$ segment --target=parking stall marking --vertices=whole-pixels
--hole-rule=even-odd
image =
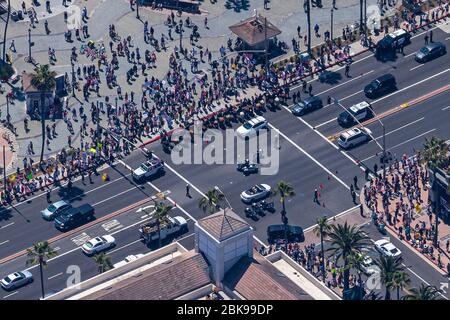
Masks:
[[[1,245],[5,244],[9,242],[9,240],[7,240],[0,243],[0,245]]]
[[[86,242],[92,238],[86,233],[84,232],[70,239],[77,245],[75,246],[80,246],[84,244]]]
[[[124,226],[116,219],[114,219],[112,220],[107,222],[101,225],[104,230],[108,232],[114,229],[120,228]]]
[[[1,227],[0,228],[1,229],[5,228],[9,226],[11,226],[15,224],[15,222],[12,222],[8,224]]]
[[[18,293],[18,291],[16,291],[3,297],[3,299],[5,299],[14,295]]]
[[[50,280],[59,276],[63,275],[63,272],[61,272],[52,276],[48,277],[48,280]]]

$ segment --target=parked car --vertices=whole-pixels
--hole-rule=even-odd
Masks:
[[[389,92],[397,90],[396,89],[396,82],[395,77],[391,74],[386,74],[384,75],[379,77],[375,79],[369,84],[365,86],[364,91],[367,97],[372,98],[385,94]]]
[[[256,202],[265,198],[269,195],[271,191],[271,187],[269,185],[265,184],[258,184],[242,192],[240,196],[242,201],[246,203]]]
[[[0,280],[1,286],[6,290],[12,290],[30,283],[33,282],[33,275],[28,271],[24,270],[24,271],[17,272],[10,274],[4,278]]]
[[[382,254],[386,256],[397,257],[401,255],[401,251],[393,245],[390,241],[385,239],[382,239],[375,242],[375,248]]]
[[[269,243],[273,243],[280,239],[285,239],[285,228],[283,224],[277,224],[275,225],[269,225],[267,228],[267,235]],[[290,225],[286,225],[287,231],[287,238],[289,242],[301,242],[305,241],[303,229],[299,226]]]
[[[236,130],[238,136],[242,138],[253,136],[257,134],[259,130],[266,128],[267,128],[268,123],[266,119],[262,116],[258,116],[246,122]]]
[[[343,127],[349,127],[367,119],[373,117],[373,114],[370,103],[364,101],[347,108],[344,112],[340,113],[337,119],[338,123]]]
[[[52,220],[63,212],[72,207],[71,204],[67,203],[65,200],[61,200],[51,204],[45,209],[41,211],[41,213],[42,217],[46,220]]]
[[[370,140],[372,132],[367,128],[353,128],[353,129],[345,131],[346,132],[341,133],[338,139],[338,143],[341,148],[346,149],[350,149],[358,145]]]
[[[321,98],[317,96],[313,96],[308,98],[301,102],[296,103],[292,109],[291,110],[292,114],[296,115],[297,116],[301,116],[310,112],[314,111],[323,107],[323,104]]]
[[[446,47],[443,43],[439,42],[433,42],[423,47],[416,53],[415,58],[416,61],[423,63],[431,60],[446,54]]]
[[[144,179],[148,178],[156,174],[164,171],[164,162],[158,158],[154,158],[142,164],[136,169],[133,172],[133,179],[140,181]]]
[[[77,208],[70,208],[55,218],[55,226],[58,230],[65,231],[75,228],[84,224],[87,222],[94,220],[94,208],[88,204],[84,204]]]
[[[105,236],[96,237],[87,241],[87,242],[82,245],[82,250],[85,254],[89,255],[93,255],[111,248],[115,246],[116,245],[114,236],[109,235],[103,235]]]

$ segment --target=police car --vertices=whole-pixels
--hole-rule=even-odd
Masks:
[[[364,101],[350,107],[340,114],[339,115],[337,120],[340,125],[344,127],[349,127],[358,123],[364,120],[371,118],[373,114],[371,106],[368,102]]]
[[[373,133],[367,128],[362,127],[364,128],[358,129],[360,128],[354,128],[350,130],[348,130],[344,132],[339,136],[338,143],[341,148],[345,149],[349,149],[370,140],[371,139],[370,135]]]
[[[406,45],[410,43],[410,40],[411,36],[406,30],[402,29],[398,29],[398,30],[388,34],[382,39],[378,42],[377,47],[377,52],[380,51],[386,51],[396,49]]]

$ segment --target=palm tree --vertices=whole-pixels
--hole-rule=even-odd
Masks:
[[[429,285],[425,286],[422,282],[419,289],[415,288],[410,289],[411,293],[403,297],[404,300],[440,300],[439,295],[443,292],[436,287],[436,286]]]
[[[40,159],[40,163],[42,163],[45,144],[45,110],[44,106],[45,102],[45,94],[54,88],[56,84],[55,78],[56,72],[50,70],[48,64],[44,65],[40,65],[35,69],[35,73],[32,76],[31,80],[31,84],[40,91],[41,95],[41,118],[42,140],[42,145]]]
[[[207,191],[206,195],[200,199],[198,205],[201,210],[205,213],[208,211],[210,215],[216,212],[217,212],[220,207],[220,203],[224,200],[224,195],[216,189],[212,189]]]
[[[403,290],[410,285],[411,281],[408,273],[407,273],[403,271],[399,271],[394,273],[391,280],[387,285],[388,285],[390,289],[396,290],[397,294],[397,300],[400,300],[400,290]]]
[[[93,256],[93,259],[96,263],[98,267],[98,272],[101,273],[105,272],[113,268],[113,263],[112,265],[111,257],[107,255],[103,252],[102,252]]]
[[[367,255],[357,253],[353,255],[349,256],[349,266],[350,270],[351,268],[355,269],[358,275],[358,282],[360,291],[359,294],[359,299],[363,299],[364,295],[364,289],[362,285],[362,274],[366,274],[366,272],[364,268],[364,260],[366,256]]]
[[[325,262],[324,246],[323,243],[324,237],[330,229],[330,225],[328,223],[326,216],[322,216],[324,217],[319,217],[316,222],[316,226],[313,231],[316,236],[318,237],[320,236],[321,247],[322,257],[322,271],[323,279],[324,283],[326,281]]]
[[[348,292],[349,288],[349,277],[350,273],[349,266],[349,260],[352,255],[360,254],[370,246],[369,237],[357,225],[349,226],[346,221],[345,224],[331,225],[330,230],[327,234],[328,238],[326,241],[330,243],[330,248],[326,249],[330,254],[338,259],[342,258],[344,262],[344,292]]]
[[[47,266],[47,263],[45,259],[50,259],[58,254],[48,243],[47,240],[43,242],[38,242],[32,245],[34,246],[27,249],[27,255],[28,259],[26,261],[26,266],[34,265],[39,264],[41,284],[41,289],[42,299],[45,295],[44,284],[43,272],[43,268]]]
[[[6,49],[7,35],[7,31],[9,23],[11,9],[10,0],[8,0],[7,12],[7,16],[4,30],[3,45],[2,59],[5,63],[6,61]]]
[[[385,285],[385,300],[391,300],[391,295],[390,291],[392,287],[393,279],[395,274],[399,272],[404,272],[405,268],[402,264],[403,260],[401,256],[397,257],[387,256],[380,254],[379,258],[374,261],[377,266],[379,267],[380,271],[380,280],[383,285]]]
[[[287,182],[286,182],[282,180],[281,181],[277,183],[276,189],[274,190],[273,195],[279,194],[280,198],[280,202],[282,203],[282,212],[281,210],[282,221],[284,225],[284,233],[285,247],[287,253],[288,240],[287,237],[287,228],[288,220],[286,214],[287,214],[285,204],[286,199],[295,196],[295,192],[293,187]]]
[[[433,136],[430,140],[426,139],[423,150],[421,151],[422,155],[422,161],[426,163],[433,173],[434,177],[433,181],[436,181],[436,170],[445,167],[448,162],[448,158],[447,154],[448,150],[448,147],[445,140],[440,139]],[[432,188],[435,204],[435,230],[433,238],[433,243],[436,248],[438,245],[438,227],[439,223],[440,201],[439,187],[434,182]]]
[[[168,214],[173,207],[174,206],[169,205],[165,205],[161,203],[160,203],[156,205],[156,210],[153,216],[156,220],[157,227],[158,229],[158,233],[159,247],[160,249],[162,245],[161,232],[161,225],[168,221]]]

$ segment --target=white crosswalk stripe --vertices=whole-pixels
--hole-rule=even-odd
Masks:
[[[84,232],[70,239],[78,246],[80,246],[82,245],[87,241],[91,239],[91,237],[86,233]]]

